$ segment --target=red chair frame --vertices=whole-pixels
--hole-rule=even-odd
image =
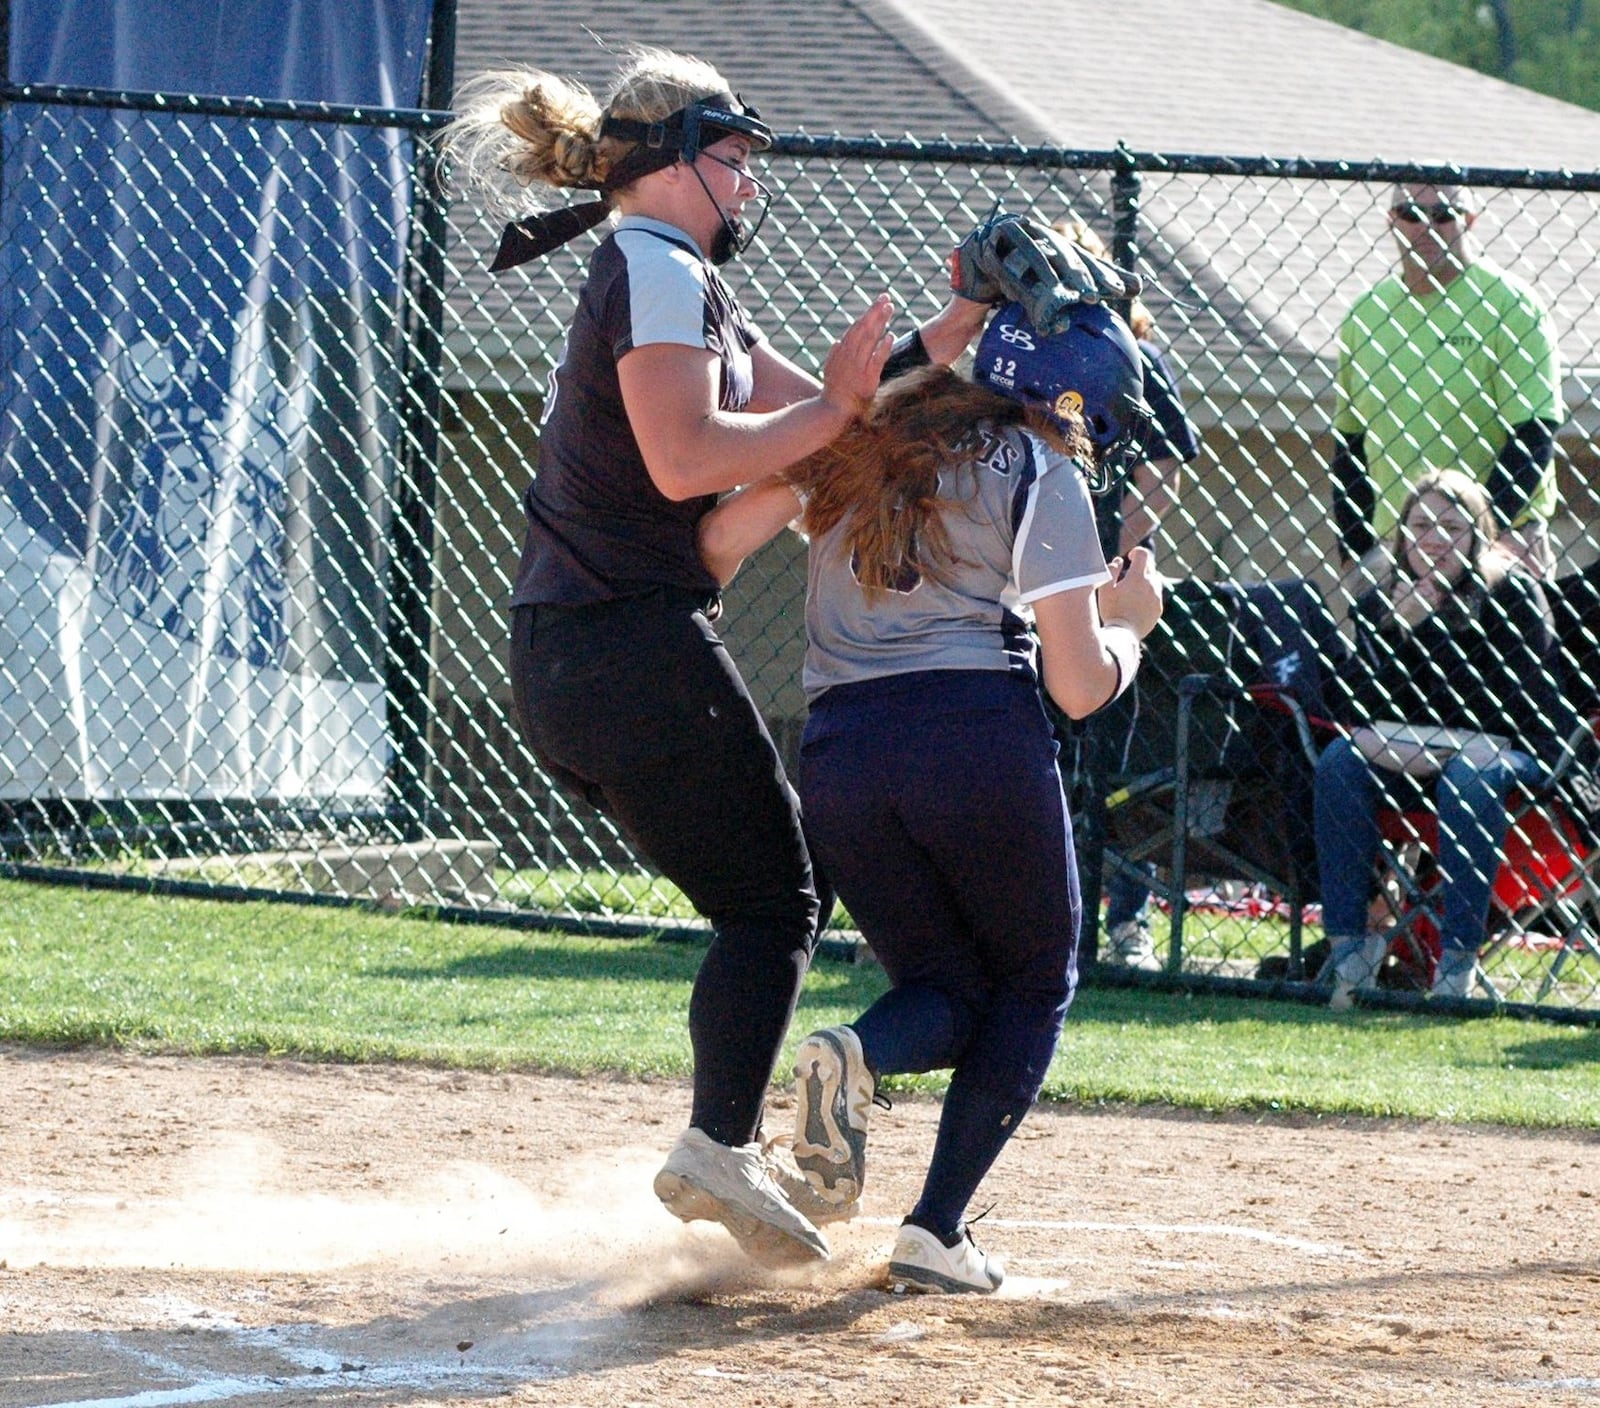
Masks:
[[[1557,954],[1540,987],[1537,1001],[1545,998],[1571,957],[1587,954],[1600,959],[1600,850],[1586,842],[1573,819],[1562,810],[1550,787],[1537,792],[1515,789],[1508,800],[1510,821],[1501,864],[1494,880],[1485,943],[1478,954],[1474,978],[1496,998],[1503,996],[1483,967],[1484,960],[1501,949],[1514,946],[1547,948]],[[1434,884],[1401,859],[1409,848],[1436,856],[1439,828],[1434,813],[1382,809],[1377,820],[1384,845],[1380,861],[1400,881],[1401,899],[1388,950],[1419,986],[1429,986],[1440,951],[1439,930],[1428,899]],[[1560,932],[1536,940],[1532,926],[1556,919]],[[1600,714],[1581,726],[1600,739]],[[1570,765],[1583,733],[1570,740],[1564,765]]]

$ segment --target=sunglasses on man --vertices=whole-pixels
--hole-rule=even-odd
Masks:
[[[1429,220],[1436,225],[1442,225],[1458,220],[1465,212],[1459,208],[1447,203],[1438,203],[1431,206],[1424,206],[1415,202],[1405,202],[1391,206],[1391,214],[1407,223],[1417,224]]]

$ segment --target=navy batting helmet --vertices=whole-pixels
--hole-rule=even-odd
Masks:
[[[1100,304],[1078,304],[1063,332],[1045,338],[1036,331],[1019,303],[1004,306],[991,320],[977,349],[973,371],[974,381],[1021,403],[1040,407],[1065,427],[1070,425],[1073,411],[1080,417],[1096,452],[1096,471],[1088,476],[1092,491],[1102,494],[1118,482],[1140,457],[1145,430],[1154,416],[1144,399],[1142,364],[1136,340],[1124,320]]]

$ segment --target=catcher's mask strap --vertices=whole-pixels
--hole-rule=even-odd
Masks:
[[[611,212],[611,194],[645,176],[682,160],[691,163],[704,147],[729,135],[745,136],[758,151],[771,147],[774,135],[757,110],[730,92],[701,98],[656,123],[607,116],[601,123],[600,135],[636,143],[612,168],[604,182],[580,187],[601,192],[599,200],[527,217],[506,224],[490,272],[501,272],[549,253],[599,224]]]
[[[730,92],[703,97],[656,123],[607,116],[602,122],[599,135],[637,142],[645,152],[670,154],[672,159],[691,161],[707,146],[729,135],[745,136],[756,150],[767,150],[773,143],[773,131],[761,118],[758,110]],[[627,183],[611,176],[606,184],[612,188]],[[618,165],[625,166],[636,153],[631,153]]]
[[[603,221],[612,209],[608,197],[597,200],[563,208],[509,223],[504,228],[497,252],[490,266],[491,272],[501,272],[550,253]]]

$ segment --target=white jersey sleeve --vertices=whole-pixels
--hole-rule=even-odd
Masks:
[[[1099,541],[1093,505],[1083,476],[1074,462],[1030,435],[1028,440],[1036,473],[1022,491],[1021,515],[1012,549],[1014,577],[1020,602],[1028,603],[1075,588],[1094,586],[1110,579]]]

